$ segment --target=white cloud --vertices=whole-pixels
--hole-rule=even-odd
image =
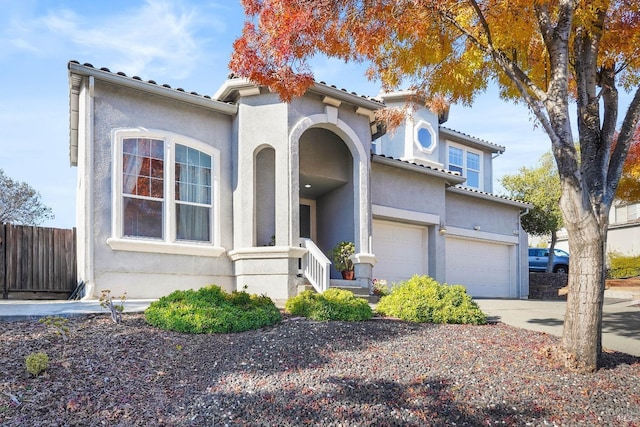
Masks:
[[[210,34],[223,36],[228,25],[218,17],[216,6],[187,4],[177,0],[147,0],[143,3],[128,9],[117,9],[113,12],[84,16],[78,12],[68,9],[40,12],[22,10],[13,17],[0,35],[0,43],[9,45],[14,53],[44,56],[73,55],[67,58],[90,62],[95,61],[95,66],[107,66],[116,71],[123,71],[129,75],[160,79],[170,77],[178,80],[187,78],[209,51],[216,48]],[[205,30],[209,36],[204,36]]]
[[[196,9],[184,9],[170,2],[149,0],[141,7],[121,14],[98,18],[98,22],[84,24],[73,12],[63,11],[48,15],[42,20],[47,28],[53,33],[69,39],[85,55],[96,57],[96,52],[100,52],[98,58],[119,58],[110,65],[117,70],[136,75],[152,74],[161,76],[169,74],[178,79],[186,77],[198,61],[200,54],[200,42],[194,36],[199,24]]]

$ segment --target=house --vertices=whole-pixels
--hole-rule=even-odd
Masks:
[[[418,104],[409,108],[411,93],[386,94],[379,99],[359,96],[318,81],[304,95],[286,104],[266,89],[241,78],[229,78],[212,97],[71,61],[68,65],[70,86],[70,162],[78,168],[77,201],[78,277],[86,283],[86,298],[96,297],[103,288],[118,294],[126,291],[129,298],[157,298],[178,289],[196,288],[214,283],[228,290],[243,289],[282,300],[294,295],[304,280],[320,290],[343,284],[324,256],[339,241],[355,242],[355,280],[345,284],[366,291],[375,277],[393,283],[416,274],[427,274],[442,282],[465,285],[474,297],[528,297],[527,237],[520,227],[520,215],[529,205],[492,194],[492,158],[505,148],[441,126],[438,116]],[[409,109],[407,122],[393,133],[383,134],[374,117],[375,111],[389,105]]]
[[[606,254],[617,253],[624,256],[640,256],[640,203],[631,203],[616,201],[613,204],[609,212],[609,223],[607,237],[607,245]],[[556,247],[564,250],[570,253],[570,249],[568,243],[568,236],[565,229],[561,229],[557,235]]]

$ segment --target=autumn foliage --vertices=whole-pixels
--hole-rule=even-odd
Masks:
[[[368,62],[370,66],[368,77],[380,80],[384,88],[410,87],[426,95],[438,94],[453,102],[469,104],[477,93],[484,91],[490,79],[498,79],[503,98],[517,99],[522,95],[501,68],[504,63],[509,63],[511,72],[525,78],[533,92],[534,86],[546,91],[551,80],[549,52],[538,26],[540,10],[548,14],[548,19],[554,19],[558,13],[557,1],[535,2],[541,7],[537,12],[532,1],[523,0],[515,1],[491,0],[482,2],[451,0],[242,0],[249,21],[245,23],[242,36],[235,42],[230,67],[234,72],[277,91],[285,101],[300,95],[314,80],[308,61],[318,53],[348,61]],[[604,70],[608,66],[618,66],[617,72],[624,87],[629,88],[638,85],[637,71],[640,67],[640,3],[634,0],[609,1],[601,0],[584,0],[578,2],[574,19],[579,22],[596,22],[595,15],[603,10],[608,10],[599,57]]]
[[[626,160],[623,166],[622,176],[621,176],[617,191],[616,197],[620,200],[632,203],[640,202],[640,131],[637,130],[628,152]]]

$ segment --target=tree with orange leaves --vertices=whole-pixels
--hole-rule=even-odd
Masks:
[[[636,129],[635,135],[628,152],[626,160],[623,166],[622,174],[620,180],[617,190],[616,197],[619,200],[630,203],[635,203],[640,202],[640,130]]]
[[[635,0],[242,0],[248,18],[241,37],[235,42],[230,67],[236,73],[277,91],[284,101],[300,95],[314,82],[307,60],[318,53],[348,61],[362,61],[370,64],[369,76],[380,79],[384,88],[410,87],[423,96],[441,96],[451,102],[471,104],[476,95],[485,90],[490,80],[497,82],[503,98],[525,103],[549,136],[561,183],[562,194],[560,205],[572,252],[565,320],[560,350],[567,353],[577,369],[586,372],[595,371],[600,353],[605,272],[605,246],[609,212],[640,115],[640,3]],[[621,123],[617,145],[613,145],[618,118],[619,88],[635,92]],[[569,110],[576,108],[578,135],[575,139]],[[579,150],[573,145],[578,138]]]

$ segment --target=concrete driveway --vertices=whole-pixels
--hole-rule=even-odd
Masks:
[[[563,327],[566,301],[520,300],[490,299],[475,299],[480,307],[490,318],[514,326],[561,336]],[[640,300],[610,298],[605,298],[603,313],[603,348],[640,356]]]

